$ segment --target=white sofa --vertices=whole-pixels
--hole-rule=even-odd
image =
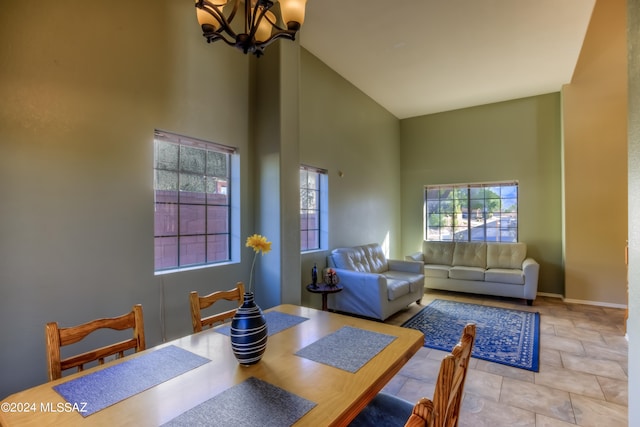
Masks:
[[[527,257],[527,247],[525,243],[464,242],[447,242],[423,241],[422,251],[405,257],[407,260],[422,261],[424,266],[426,288],[517,298],[524,298],[530,306],[537,296],[539,265],[533,258]]]
[[[359,246],[334,249],[327,258],[328,267],[334,268],[344,289],[340,292],[328,296],[328,308],[337,311],[354,314],[375,319],[384,320],[393,314],[414,302],[419,303],[424,293],[424,278],[423,265],[422,261],[392,260],[387,260],[380,245],[376,244],[370,244]]]

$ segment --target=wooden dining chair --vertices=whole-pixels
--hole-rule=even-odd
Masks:
[[[383,392],[379,393],[369,404],[354,420],[349,426],[355,427],[372,425],[381,426],[403,425],[407,427],[457,427],[468,366],[475,340],[476,328],[475,324],[467,324],[463,330],[460,340],[449,354],[442,360],[432,400],[423,397],[415,404]]]
[[[238,301],[238,307],[243,304],[244,294],[244,283],[238,282],[235,288],[225,291],[217,291],[205,296],[201,296],[195,291],[190,292],[190,304],[192,324],[194,333],[202,331],[204,327],[212,327],[215,323],[222,322],[233,317],[237,309],[232,309],[219,313],[204,317],[202,317],[202,310],[210,307],[219,300]]]
[[[85,364],[96,361],[100,364],[104,364],[106,358],[112,356],[116,358],[124,357],[125,351],[132,350],[136,352],[144,350],[146,346],[145,342],[143,312],[141,304],[136,304],[130,312],[119,317],[97,319],[77,326],[60,328],[56,322],[47,323],[45,329],[47,353],[48,377],[50,381],[60,378],[65,370],[75,368],[79,371],[83,370]],[[133,330],[132,338],[66,358],[61,358],[61,347],[79,342],[93,332],[101,329],[111,329],[121,331],[129,329]]]

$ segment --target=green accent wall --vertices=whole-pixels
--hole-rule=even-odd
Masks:
[[[398,119],[306,50],[301,49],[300,110],[300,162],[327,170],[329,185],[329,248],[380,242],[390,256],[396,258],[405,257],[401,248],[400,197],[400,135]],[[310,272],[315,262],[320,269],[326,267],[326,250],[302,255],[301,287],[310,282]],[[303,291],[302,298],[303,304],[315,307],[320,307],[320,298]]]
[[[402,252],[406,254],[420,251],[423,239],[423,189],[425,185],[517,180],[519,184],[519,240],[528,244],[528,254],[540,262],[539,292],[563,295],[562,242],[562,199],[560,94],[553,93],[538,96],[407,119],[400,121],[401,138]]]

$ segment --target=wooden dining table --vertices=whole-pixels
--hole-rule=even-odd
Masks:
[[[268,310],[305,319],[295,325],[269,336],[267,348],[262,360],[251,366],[240,366],[232,353],[229,337],[216,328],[183,337],[109,363],[77,373],[10,395],[0,403],[0,424],[5,427],[20,426],[131,426],[160,426],[196,409],[226,391],[250,379],[273,386],[295,397],[312,403],[312,407],[293,423],[297,426],[342,426],[348,424],[423,345],[424,337],[420,331],[335,313],[295,305],[283,304]],[[170,345],[207,359],[205,363],[142,391],[136,393],[87,416],[81,414],[80,408],[71,404],[54,388],[113,367],[117,364],[143,357],[149,357]],[[323,342],[344,328],[391,337],[389,342],[354,372],[332,366],[329,360],[313,360],[297,354],[316,343]],[[233,403],[249,413],[256,410],[250,398]],[[227,425],[221,414],[211,414],[212,425]],[[337,345],[330,353],[342,351]]]

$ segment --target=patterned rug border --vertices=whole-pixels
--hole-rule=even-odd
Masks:
[[[539,371],[540,343],[540,313],[536,312],[484,305],[449,300],[435,299],[404,323],[400,326],[420,330],[425,334],[425,340],[424,347],[450,352],[455,344],[458,342],[463,325],[470,322],[476,323],[477,330],[476,335],[476,341],[472,355],[472,357],[521,369],[537,372]],[[489,349],[480,349],[485,327],[477,320],[472,318],[462,318],[458,314],[456,317],[460,326],[460,330],[451,335],[451,339],[445,345],[434,342],[430,342],[426,332],[418,327],[407,326],[417,319],[423,317],[427,311],[434,310],[441,304],[451,304],[463,307],[471,307],[474,311],[478,308],[502,311],[520,314],[524,314],[523,318],[527,319],[528,323],[532,323],[533,333],[533,338],[531,341],[531,350],[528,364],[505,361],[496,356],[486,356],[482,353],[489,353]]]

